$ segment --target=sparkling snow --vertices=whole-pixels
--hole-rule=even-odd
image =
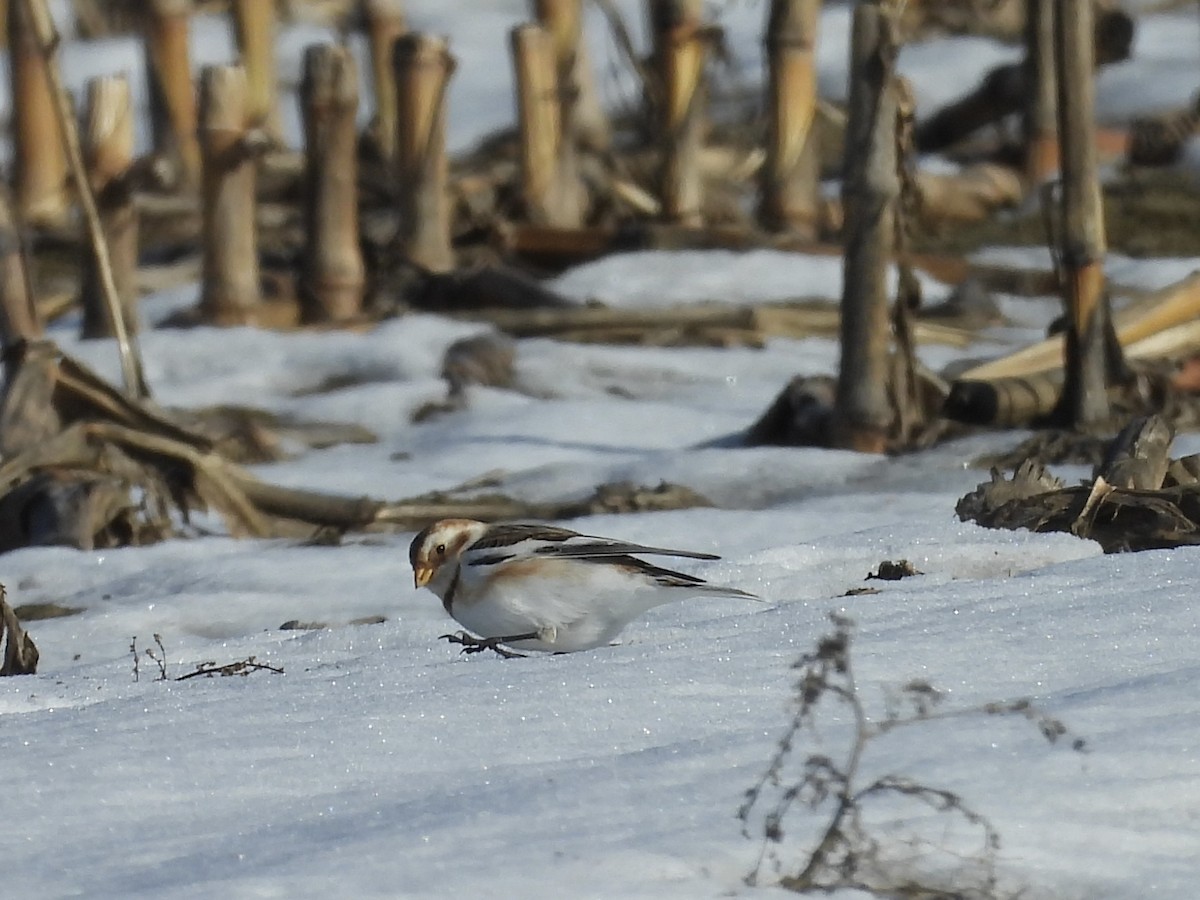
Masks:
[[[4,760],[3,891],[9,897],[783,897],[778,888],[743,885],[760,847],[742,837],[735,810],[772,753],[789,717],[793,661],[827,630],[830,610],[855,618],[858,685],[873,715],[883,714],[883,690],[920,677],[947,691],[952,705],[1030,696],[1089,743],[1087,755],[1048,745],[1027,723],[981,717],[895,732],[870,751],[870,772],[900,772],[960,793],[999,828],[1001,883],[1035,898],[1194,898],[1200,870],[1200,625],[1195,602],[1200,550],[1186,549],[1112,557],[1070,536],[989,531],[956,521],[954,501],[986,476],[964,462],[1017,436],[980,437],[898,460],[813,449],[731,449],[717,439],[748,426],[793,374],[834,372],[838,350],[830,340],[772,341],[763,351],[566,346],[542,339],[518,343],[518,391],[470,389],[468,409],[411,425],[414,410],[445,395],[438,373],[443,349],[483,327],[422,315],[383,323],[368,333],[274,334],[245,329],[146,332],[141,342],[155,399],[169,406],[244,401],[297,416],[357,422],[377,432],[379,444],[324,450],[256,471],[278,483],[394,498],[451,487],[495,469],[501,490],[533,500],[583,495],[601,481],[679,482],[709,496],[719,508],[590,518],[569,523],[583,531],[722,554],[687,570],[758,593],[767,603],[706,598],[657,609],[629,627],[618,645],[588,653],[509,660],[461,656],[437,637],[455,627],[432,595],[412,590],[405,534],[349,538],[340,548],[210,537],[100,553],[41,547],[5,555],[0,574],[14,605],[50,600],[84,612],[28,626],[42,653],[40,675],[0,680],[0,760]],[[629,254],[564,273],[556,285],[571,296],[620,304],[837,296],[838,260],[759,252],[751,254]],[[505,31],[526,4],[409,2],[412,26],[450,34],[461,63],[451,94],[451,142],[460,150],[512,119]],[[1192,95],[1200,40],[1194,16],[1166,15],[1147,20],[1132,61],[1100,79],[1106,117],[1127,115],[1130,95],[1170,105]],[[991,42],[952,41],[904,52],[922,102],[941,101],[1013,51]],[[146,656],[134,681],[129,641],[151,649],[160,634],[170,675],[253,656],[285,673],[163,682]],[[831,4],[824,15],[820,81],[830,95],[842,89],[848,8]],[[724,3],[734,51],[754,78],[762,3]],[[1123,284],[1162,285],[1199,266],[1200,260],[1112,260],[1110,270]],[[69,50],[72,85],[101,68],[141,65],[131,46]],[[116,380],[114,348],[76,340],[77,318],[53,328],[62,347]],[[784,871],[794,871],[822,819],[797,810],[785,822]],[[1001,298],[1006,309],[1027,309],[1029,326],[997,330],[996,341],[1029,341],[1054,311],[1053,301]],[[846,597],[884,559],[909,558],[923,575]],[[843,714],[796,748],[839,755]],[[150,322],[195,298],[185,289],[146,300]],[[212,23],[201,26],[205,60],[219,59],[228,36]],[[292,74],[302,41],[290,33],[280,41],[283,64]],[[328,623],[322,631],[279,630],[287,620]],[[923,347],[934,365],[958,352]],[[608,39],[595,28],[592,44],[600,59]],[[312,394],[333,376],[348,387]],[[966,352],[997,353],[995,341]]]

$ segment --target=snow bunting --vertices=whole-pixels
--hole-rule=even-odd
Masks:
[[[443,635],[469,652],[491,649],[508,656],[498,645],[524,650],[567,652],[591,649],[611,642],[629,622],[653,607],[697,594],[758,599],[753,595],[734,588],[711,585],[699,577],[655,566],[632,554],[669,556],[707,560],[720,559],[714,554],[658,548],[581,534],[567,529],[537,524],[490,524],[468,519],[445,519],[433,523],[415,537],[409,550],[416,588],[427,587],[440,598],[448,614],[476,635]]]

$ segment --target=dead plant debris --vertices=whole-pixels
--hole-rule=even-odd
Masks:
[[[896,561],[888,560],[881,561],[876,571],[867,575],[865,580],[874,580],[895,581],[925,573],[916,569],[915,565],[905,558]]]
[[[1173,430],[1164,417],[1152,416],[1134,420],[1111,441],[1090,482],[1069,487],[1048,472],[1039,460],[1027,459],[1009,479],[993,468],[991,478],[960,499],[955,509],[960,519],[992,528],[1025,529],[1037,532],[1062,532],[1097,541],[1106,553],[1168,548],[1200,544],[1200,464],[1195,457],[1167,458]]]
[[[853,622],[844,616],[830,614],[834,629],[795,662],[795,711],[764,771],[748,791],[738,813],[746,837],[756,831],[761,841],[760,859],[745,880],[756,885],[768,862],[784,887],[801,893],[856,889],[878,897],[996,898],[1001,885],[997,868],[1001,837],[993,823],[957,793],[904,774],[869,775],[864,759],[883,737],[898,729],[973,716],[1013,716],[1030,721],[1047,741],[1084,752],[1086,743],[1027,699],[1004,700],[959,708],[946,707],[944,694],[924,680],[912,680],[886,692],[884,715],[872,718],[857,685],[852,654]],[[853,730],[843,755],[822,748],[802,756],[800,742],[816,729],[819,709],[838,706],[852,718]],[[807,811],[825,820],[815,839],[806,839],[793,856],[788,855],[786,825]],[[871,812],[881,807],[888,810],[889,828],[872,823]],[[935,825],[923,813],[932,809]],[[912,815],[898,814],[908,804]]]
[[[235,676],[247,677],[253,671],[266,671],[275,674],[284,674],[284,669],[280,667],[258,662],[255,656],[250,656],[244,659],[220,665],[213,661],[199,663],[194,671],[177,677],[173,680],[182,681],[200,677],[210,678],[216,676],[226,677]]]
[[[559,519],[599,513],[679,509],[710,505],[705,498],[683,486],[664,483],[652,488],[623,483],[599,486],[591,497],[548,503],[531,503],[498,494],[470,496],[431,494],[396,502],[286,488],[261,481],[230,457],[245,458],[217,435],[201,433],[147,402],[128,399],[49,342],[26,342],[11,354],[0,412],[0,552],[31,545],[60,544],[86,549],[142,545],[189,534],[191,514],[206,509],[218,513],[233,536],[296,538],[334,545],[346,531],[413,530],[439,518],[458,516],[488,520],[529,518]],[[256,418],[239,413],[233,419],[259,427]]]
[[[863,596],[874,595],[882,593],[879,588],[869,587],[855,587],[847,590],[842,596],[847,597]]]
[[[257,657],[252,655],[243,659],[223,664],[212,661],[197,662],[193,671],[171,678],[169,674],[167,656],[161,635],[156,633],[152,636],[155,646],[144,650],[139,654],[136,636],[132,638],[129,648],[133,663],[133,678],[136,683],[140,678],[141,660],[143,656],[154,663],[156,671],[155,681],[184,681],[200,677],[212,677],[247,676],[254,671],[266,671],[276,674],[284,674],[283,668],[257,661]]]
[[[21,622],[28,622],[74,616],[83,612],[84,607],[71,607],[52,602],[35,602],[18,605],[13,609],[17,617]]]
[[[31,637],[25,632],[17,615],[7,601],[5,585],[0,584],[0,641],[5,641],[3,657],[0,663],[0,676],[35,674],[39,658],[39,652]]]

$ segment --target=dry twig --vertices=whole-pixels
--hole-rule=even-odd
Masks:
[[[785,820],[796,806],[831,810],[826,824],[795,874],[782,878],[782,886],[799,892],[859,889],[876,896],[957,898],[994,897],[998,881],[995,866],[1000,837],[993,825],[956,793],[898,774],[885,774],[863,784],[864,756],[873,742],[900,728],[977,715],[1016,716],[1029,720],[1051,744],[1069,736],[1068,728],[1026,699],[994,702],[952,710],[940,706],[943,694],[924,680],[909,681],[888,694],[884,717],[869,718],[855,678],[851,654],[853,622],[833,613],[834,632],[820,638],[814,651],[802,655],[792,667],[800,673],[795,686],[796,711],[762,775],[748,791],[738,814],[748,837],[752,813],[764,803],[760,860],[746,880],[754,885],[773,845],[782,844]],[[982,838],[978,851],[961,859],[952,884],[944,884],[946,873],[923,873],[911,864],[898,869],[889,851],[904,843],[926,857],[945,855],[949,848],[922,838],[916,829],[909,835],[883,834],[867,823],[866,809],[878,801],[912,800],[964,822]],[[823,753],[813,753],[804,758],[798,780],[789,779],[786,770],[802,728],[814,728],[818,709],[826,699],[849,709],[853,731],[844,761]],[[1071,747],[1078,752],[1086,749],[1082,739],[1072,738]],[[785,864],[771,853],[778,867]]]

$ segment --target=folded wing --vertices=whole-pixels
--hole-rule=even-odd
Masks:
[[[711,560],[720,559],[716,554],[655,547],[582,534],[565,528],[534,524],[513,523],[493,526],[486,535],[471,546],[471,553],[492,563],[517,556],[544,556],[565,559],[609,559],[633,554],[654,555]]]
[[[717,554],[657,547],[581,534],[572,530],[546,525],[513,523],[493,526],[483,538],[473,544],[464,562],[469,566],[492,566],[517,558],[532,558],[536,557],[602,563],[620,566],[654,580],[659,586],[688,588],[704,593],[756,598],[753,594],[732,588],[709,584],[702,578],[657,566],[638,558],[638,554],[709,560],[721,559]]]

